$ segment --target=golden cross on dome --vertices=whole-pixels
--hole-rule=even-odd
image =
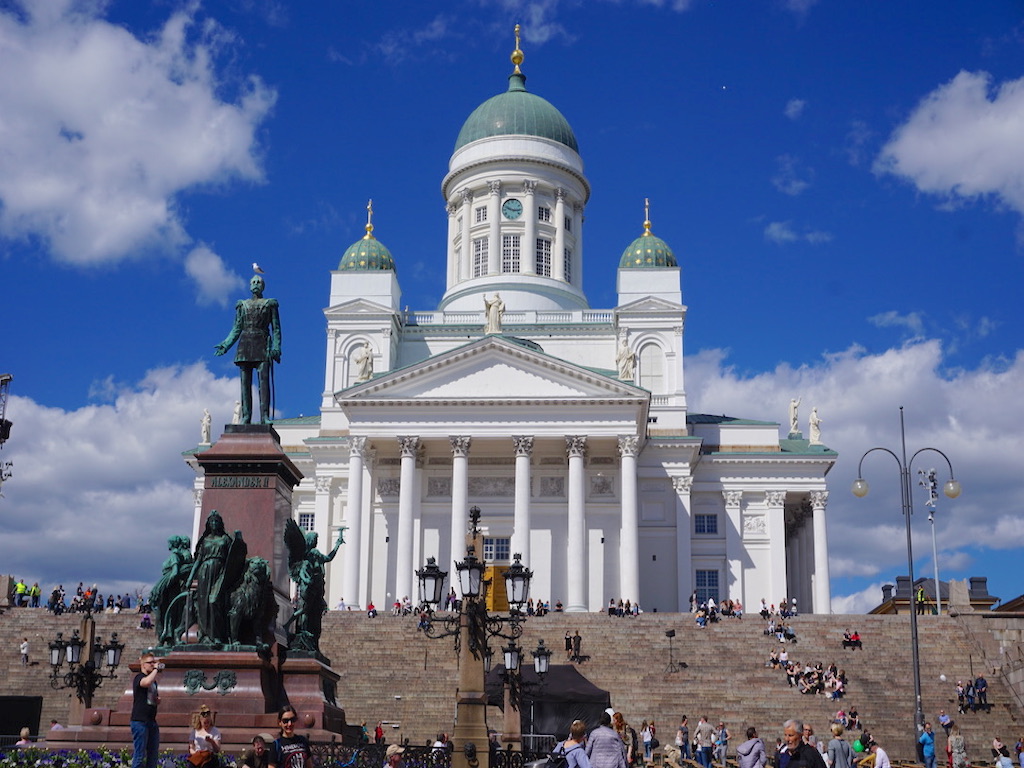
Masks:
[[[515,49],[511,55],[511,62],[515,65],[514,74],[521,74],[520,65],[524,58],[523,52],[520,48],[520,34],[521,28],[519,24],[516,24],[515,29],[515,36],[516,40]]]
[[[367,222],[365,226],[366,234],[363,239],[375,239],[372,234],[374,228],[372,222],[373,209],[372,206],[372,199],[369,199],[367,207]]]
[[[643,225],[644,227],[644,235],[651,235],[651,223],[650,219],[649,212],[650,207],[649,198],[645,198],[645,220]]]

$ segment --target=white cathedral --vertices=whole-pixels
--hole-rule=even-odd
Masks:
[[[436,310],[403,310],[395,258],[373,233],[371,209],[364,237],[347,249],[331,276],[327,321],[325,378],[319,416],[275,421],[283,449],[305,476],[293,494],[294,517],[302,528],[318,532],[321,550],[328,551],[342,526],[347,540],[327,570],[328,603],[360,608],[418,596],[415,572],[430,556],[454,575],[453,562],[464,558],[470,506],[481,507],[485,560],[500,573],[517,552],[534,573],[532,597],[562,603],[566,611],[601,611],[611,599],[638,602],[644,611],[687,611],[690,598],[739,599],[751,611],[762,600],[796,599],[801,611],[830,612],[830,589],[826,526],[827,476],[838,454],[792,430],[781,440],[779,422],[690,414],[686,401],[683,346],[687,308],[682,301],[680,267],[671,249],[644,220],[642,234],[624,249],[617,271],[617,306],[591,309],[583,290],[585,209],[591,192],[574,133],[558,108],[527,90],[518,40],[507,90],[482,103],[461,126],[442,186],[448,214],[446,290]],[[197,492],[196,531],[201,510]]]

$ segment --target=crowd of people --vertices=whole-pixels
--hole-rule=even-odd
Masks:
[[[53,588],[47,601],[46,609],[57,615],[67,612],[103,612],[118,613],[133,608],[133,596],[127,593],[115,595],[111,593],[104,596],[95,585],[87,587],[80,581],[73,595],[69,597],[62,583]],[[135,594],[134,603],[141,611],[143,606],[140,594]],[[39,600],[33,596],[30,607],[39,607]],[[34,585],[31,589],[35,591],[39,585]]]
[[[968,678],[965,685],[964,680],[958,680],[955,687],[959,713],[976,712],[980,709],[988,711],[990,706],[988,702],[988,683],[982,674],[973,679]]]
[[[772,648],[765,666],[784,672],[789,687],[798,688],[801,694],[822,695],[832,700],[837,701],[845,696],[848,682],[845,670],[841,669],[833,662],[826,667],[820,661],[814,664],[807,663],[803,664],[796,660],[791,660],[784,645],[778,649]]]

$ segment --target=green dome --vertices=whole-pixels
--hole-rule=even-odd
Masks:
[[[460,130],[455,146],[455,151],[476,140],[492,136],[521,135],[535,136],[554,140],[578,152],[576,137],[564,116],[548,101],[526,91],[525,84],[526,77],[520,73],[513,73],[509,78],[509,90],[486,101],[473,111]]]
[[[370,234],[351,245],[345,252],[338,266],[338,270],[373,271],[377,270],[386,271],[396,271],[394,260],[388,248]]]
[[[625,249],[620,260],[619,268],[645,268],[678,267],[678,263],[671,248],[661,239],[653,235],[648,228]]]

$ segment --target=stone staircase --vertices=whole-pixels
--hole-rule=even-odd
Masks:
[[[781,722],[790,717],[802,718],[823,735],[838,705],[821,696],[809,697],[789,688],[782,673],[764,666],[775,639],[763,636],[759,617],[726,620],[704,628],[697,627],[688,614],[649,614],[631,618],[612,618],[602,614],[555,614],[527,620],[520,644],[528,653],[541,638],[554,652],[552,663],[564,663],[564,631],[581,632],[586,660],[579,669],[594,684],[611,692],[612,705],[637,727],[643,719],[655,719],[662,742],[672,738],[681,713],[691,716],[691,729],[701,714],[729,724],[735,747],[750,724],[769,742],[781,733]],[[416,617],[367,619],[362,612],[331,612],[324,617],[323,649],[340,676],[337,695],[350,723],[386,721],[389,741],[405,738],[420,744],[452,726],[457,670],[452,638],[432,640],[416,630]],[[912,758],[914,704],[908,616],[806,616],[791,621],[799,642],[786,644],[791,658],[827,664],[834,661],[850,678],[843,709],[856,708],[867,726],[894,758]],[[933,722],[942,708],[961,724],[974,760],[988,758],[987,745],[995,735],[1006,741],[1018,736],[1024,715],[1013,694],[983,663],[979,650],[970,644],[956,618],[928,615],[919,621],[923,705],[926,718]],[[54,617],[41,610],[19,609],[0,614],[0,648],[7,649],[0,664],[0,695],[43,696],[41,723],[68,718],[69,693],[50,688],[46,645],[58,629],[68,637],[80,620],[75,616]],[[114,630],[126,644],[125,661],[132,660],[152,641],[152,633],[136,629],[138,614],[97,616],[97,632],[105,638]],[[985,671],[990,686],[991,711],[958,715],[952,689],[957,679],[969,677]],[[129,677],[125,664],[117,679],[106,681],[95,697],[95,706],[115,706]],[[845,628],[856,628],[864,638],[865,650],[851,651],[840,648]],[[36,665],[22,668],[16,647],[28,635]],[[669,629],[674,629],[674,659],[688,664],[675,673],[668,673]],[[493,726],[501,730],[500,711],[488,715]]]

